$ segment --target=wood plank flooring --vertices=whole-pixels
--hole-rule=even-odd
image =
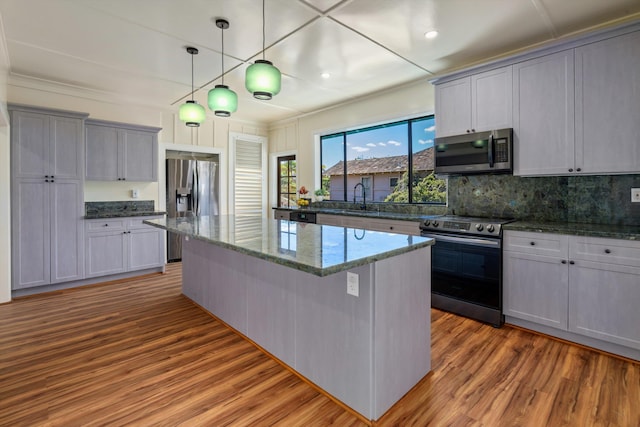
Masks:
[[[327,398],[180,295],[180,264],[171,264],[164,275],[31,297],[0,306],[0,426],[363,426],[358,418]],[[640,426],[640,365],[508,327],[498,329],[433,309],[432,314],[432,372],[375,424],[379,426]]]

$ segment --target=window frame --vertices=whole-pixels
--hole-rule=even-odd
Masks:
[[[322,169],[323,159],[323,140],[342,136],[342,144],[343,148],[342,159],[344,167],[343,180],[343,191],[344,195],[342,200],[335,199],[331,198],[330,200],[347,202],[348,187],[347,189],[348,177],[347,142],[347,136],[352,134],[364,132],[382,128],[396,126],[400,124],[405,124],[407,129],[407,138],[408,144],[407,151],[407,168],[406,172],[410,183],[414,176],[413,151],[413,134],[412,123],[428,119],[433,119],[435,125],[435,113],[400,120],[396,120],[375,125],[367,126],[362,127],[345,131],[328,133],[324,135],[319,135],[319,164],[320,178],[319,182],[322,183],[323,173]],[[383,203],[406,204],[441,205],[446,205],[446,200],[443,202],[433,201],[415,202],[413,196],[414,186],[410,184],[408,187],[408,202],[380,202]],[[397,178],[396,186],[389,186],[392,188],[396,188],[401,178]],[[372,175],[366,175],[371,177],[371,181],[373,181]]]
[[[277,193],[276,206],[279,207],[290,208],[293,206],[283,206],[281,202],[282,202],[282,195],[286,194],[289,196],[293,195],[295,200],[297,197],[297,190],[293,193],[282,193],[282,183],[281,179],[284,177],[280,174],[281,168],[281,163],[284,161],[290,162],[291,161],[296,161],[296,175],[290,175],[290,168],[288,168],[288,174],[286,177],[288,182],[287,188],[291,188],[291,182],[296,183],[296,190],[297,188],[297,162],[295,154],[286,154],[288,155],[276,156],[276,176],[277,184],[276,182],[277,190],[276,188]]]

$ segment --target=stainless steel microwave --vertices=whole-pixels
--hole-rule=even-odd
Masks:
[[[494,173],[513,173],[513,130],[509,128],[496,130],[435,138],[435,173],[444,175]]]

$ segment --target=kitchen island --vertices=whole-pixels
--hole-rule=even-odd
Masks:
[[[366,420],[376,420],[430,371],[430,247],[434,241],[424,237],[313,224],[305,224],[252,216],[217,216],[207,217],[157,219],[145,223],[183,235],[183,294],[319,387],[358,413]]]

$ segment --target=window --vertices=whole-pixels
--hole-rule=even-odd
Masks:
[[[295,207],[296,205],[297,194],[296,175],[296,160],[295,155],[277,157],[278,171],[278,207]]]
[[[366,189],[367,201],[405,203],[444,203],[446,199],[446,181],[437,178],[433,175],[434,161],[433,156],[435,129],[435,116],[422,117],[321,136],[320,148],[321,180],[323,188],[329,191],[331,200],[352,201],[355,195],[361,197],[360,190],[355,186],[361,182]]]

